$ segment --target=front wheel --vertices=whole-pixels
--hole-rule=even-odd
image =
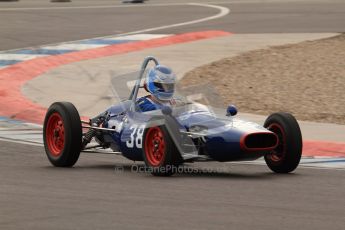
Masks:
[[[43,136],[45,151],[47,156],[49,160],[54,166],[59,167],[70,167],[74,165],[77,161],[79,157],[82,146],[82,128],[79,114],[77,110],[74,105],[68,102],[56,102],[51,105],[47,111],[44,123],[43,132]]]
[[[155,127],[151,127],[146,129],[144,134],[143,157],[146,165],[154,176],[170,176],[174,174],[181,161],[181,158],[179,152],[169,134],[165,126],[159,126]]]
[[[278,147],[269,154],[265,156],[265,160],[268,167],[273,171],[277,173],[288,173],[294,171],[297,167],[300,161],[302,153],[302,137],[299,125],[295,118],[290,114],[281,112],[272,114],[267,118],[264,124],[264,127],[273,132],[278,136],[279,140]]]

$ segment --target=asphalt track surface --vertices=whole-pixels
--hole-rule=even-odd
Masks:
[[[6,50],[89,38],[110,35],[126,33],[146,28],[156,27],[189,21],[210,16],[217,14],[217,9],[203,6],[195,6],[185,5],[190,1],[151,0],[143,4],[120,4],[120,1],[103,0],[99,1],[83,0],[74,0],[70,3],[50,3],[44,0],[23,0],[18,3],[14,2],[10,3],[0,2],[0,50]],[[343,32],[345,27],[345,2],[336,0],[304,0],[298,1],[270,0],[212,1],[198,0],[193,2],[223,6],[231,10],[230,14],[218,19],[202,23],[155,31],[159,33],[178,33],[205,30],[222,30],[237,33],[272,33],[327,32]]]
[[[0,142],[0,168],[1,182],[0,199],[1,203],[0,216],[0,229],[200,229],[344,229],[344,196],[345,184],[344,171],[319,169],[307,169],[299,168],[294,174],[278,175],[270,172],[266,166],[213,163],[201,163],[190,166],[200,170],[199,172],[187,172],[168,178],[153,177],[147,173],[135,171],[134,163],[113,155],[104,155],[82,154],[75,168],[65,169],[52,167],[47,160],[42,147]],[[201,174],[201,168],[210,172]]]
[[[212,173],[182,173],[170,178],[157,178],[145,173],[131,172],[131,166],[136,164],[119,156],[83,154],[75,167],[70,169],[55,168],[50,165],[42,147],[0,141],[0,229],[175,229],[342,229],[345,223],[344,214],[345,201],[344,196],[345,187],[344,170],[298,168],[295,173],[288,175],[277,175],[270,172],[266,166],[252,165],[212,163],[199,163],[190,166],[194,168],[212,170]],[[218,10],[197,6],[167,6],[141,7],[139,14],[134,7],[120,8],[49,10],[21,10],[16,8],[40,7],[51,7],[58,6],[44,1],[29,1],[22,0],[20,4],[0,2],[0,50],[5,50],[129,32],[152,27],[193,20],[216,14]],[[288,2],[278,1],[246,1],[216,4],[231,8],[231,13],[223,18],[204,23],[157,31],[157,33],[175,33],[213,29],[220,29],[237,33],[310,32],[343,32],[345,4],[340,1],[310,1]],[[94,1],[72,1],[75,7],[95,5]],[[118,1],[97,1],[98,5],[119,4]],[[146,5],[164,2],[151,0]],[[180,3],[184,1],[163,1]]]

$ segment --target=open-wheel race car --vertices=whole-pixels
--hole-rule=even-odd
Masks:
[[[263,157],[271,170],[277,173],[289,173],[296,169],[300,161],[302,150],[302,138],[299,126],[295,118],[291,114],[282,112],[271,114],[265,121],[263,126],[237,118],[237,109],[232,105],[220,111],[197,101],[188,96],[181,99],[173,106],[164,105],[161,109],[145,112],[141,111],[138,106],[138,94],[143,87],[144,75],[148,65],[152,61],[155,66],[159,65],[158,60],[152,57],[147,57],[144,62],[127,99],[119,102],[97,116],[91,119],[83,121],[74,105],[68,102],[55,102],[49,108],[45,116],[43,135],[45,150],[49,160],[56,167],[71,167],[76,163],[81,152],[98,152],[106,149],[121,154],[132,161],[144,161],[146,166],[153,175],[164,176],[172,175],[184,162],[207,161],[217,161],[222,162],[254,160]],[[121,78],[122,81],[133,80]],[[120,80],[113,83],[117,84]]]

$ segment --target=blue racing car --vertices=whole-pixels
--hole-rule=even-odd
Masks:
[[[78,112],[74,105],[68,102],[55,102],[49,108],[45,116],[43,135],[45,151],[51,163],[58,167],[71,167],[76,163],[81,152],[99,152],[105,150],[121,154],[132,161],[143,161],[152,174],[158,176],[168,176],[174,174],[184,162],[207,161],[217,161],[221,162],[254,160],[263,157],[271,170],[277,173],[289,173],[296,169],[300,161],[302,150],[302,135],[297,121],[291,114],[282,112],[271,114],[266,120],[263,126],[237,118],[237,109],[231,105],[226,109],[219,110],[196,100],[194,96],[175,98],[173,103],[167,103],[148,111],[143,111],[141,106],[142,100],[137,97],[143,88],[147,89],[144,76],[149,63],[153,62],[156,67],[161,65],[155,57],[147,57],[143,63],[134,85],[128,97],[95,117],[86,121],[81,120]],[[154,85],[159,85],[155,80]],[[201,94],[196,94],[199,98]]]

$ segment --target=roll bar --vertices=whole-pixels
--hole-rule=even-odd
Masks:
[[[151,56],[147,56],[144,60],[142,64],[141,69],[139,73],[139,75],[134,87],[130,95],[129,100],[133,100],[132,101],[134,105],[136,102],[138,93],[140,86],[141,81],[144,73],[150,61],[152,61],[154,62],[156,66],[160,64],[159,63],[157,59],[155,57]]]

